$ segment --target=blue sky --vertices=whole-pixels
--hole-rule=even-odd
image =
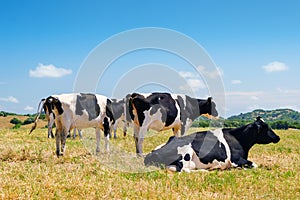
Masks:
[[[21,113],[35,113],[39,100],[50,95],[73,91],[73,85],[80,67],[91,51],[102,42],[114,35],[127,30],[146,27],[159,27],[175,30],[193,39],[203,47],[217,66],[224,84],[226,99],[226,116],[237,114],[259,108],[268,109],[283,108],[287,107],[300,110],[300,88],[298,83],[300,72],[300,15],[299,11],[300,5],[299,1],[204,1],[93,1],[13,1],[0,0],[0,110]],[[122,74],[140,64],[152,62],[157,62],[170,65],[182,75],[195,90],[203,90],[203,98],[210,95],[205,88],[199,87],[203,82],[200,77],[190,76],[191,68],[183,62],[165,53],[154,51],[145,51],[131,55],[124,56],[115,62],[115,66],[107,72],[105,82],[100,84],[96,92],[110,96],[113,83],[110,79],[118,80]],[[159,90],[160,88],[149,86],[139,90]]]

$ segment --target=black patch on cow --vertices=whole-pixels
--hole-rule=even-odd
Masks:
[[[43,107],[46,112],[46,108],[48,110],[49,114],[51,113],[55,114],[53,112],[54,107],[55,108],[59,111],[58,112],[60,116],[63,112],[63,110],[61,102],[59,101],[60,100],[54,97],[50,96],[48,98],[47,97],[43,106]]]
[[[111,105],[112,109],[113,116],[115,120],[115,121],[121,117],[123,113],[124,114],[125,114],[124,111],[125,101],[123,98],[122,100],[112,99]]]
[[[87,111],[89,120],[92,120],[98,117],[100,113],[100,108],[98,104],[96,96],[93,94],[88,94],[80,93],[80,95],[77,95],[76,104],[75,114],[77,115],[81,115],[83,114],[83,110],[85,110]]]
[[[109,121],[107,117],[105,117],[103,121],[104,134],[105,138],[110,132],[110,130]]]
[[[144,113],[145,110],[149,110],[150,108],[150,104],[145,98],[145,97],[139,94],[135,93],[134,92],[131,96],[130,100],[129,98],[130,104],[129,102],[130,108],[129,106],[130,114],[131,117],[133,121],[134,120],[134,116],[133,111],[135,107],[137,113],[138,119],[138,121],[140,125],[141,126],[145,118]]]
[[[165,122],[165,126],[169,126],[174,122],[177,115],[178,111],[176,107],[176,103],[174,99],[172,98],[170,94],[166,93],[153,93],[146,98],[145,97],[145,102],[149,105],[145,108],[149,108],[142,111],[149,110],[151,107],[150,115],[152,115],[158,112],[161,112],[162,116],[161,120],[164,124]]]
[[[197,98],[199,107],[200,115],[204,114],[208,114],[216,117],[217,115],[218,117],[218,113],[216,109],[216,104],[212,101],[212,97],[208,97],[208,99],[206,100],[198,99]]]
[[[107,99],[106,106],[106,115],[110,120],[111,121],[114,123],[115,123],[115,119],[116,119],[113,112],[113,107],[112,103],[110,99]]]
[[[190,161],[191,159],[191,158],[190,154],[185,154],[184,159],[186,161]]]
[[[129,100],[131,97],[130,93],[129,95],[128,93],[124,99],[125,103],[125,114],[126,120],[127,122],[131,122],[132,119],[133,121],[133,114],[129,112],[133,110],[130,110],[131,107],[132,109],[132,105],[131,105]]]

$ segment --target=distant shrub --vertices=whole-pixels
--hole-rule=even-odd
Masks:
[[[30,117],[26,119],[23,123],[23,125],[29,124],[33,123],[35,119],[32,117]]]
[[[0,116],[6,117],[7,115],[7,113],[2,111],[0,112]]]
[[[22,123],[19,119],[15,118],[14,118],[10,120],[10,123],[17,125],[15,124],[21,124]]]
[[[13,129],[19,129],[21,126],[20,122],[19,124],[15,124],[13,127]]]

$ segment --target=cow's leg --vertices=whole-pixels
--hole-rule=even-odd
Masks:
[[[127,132],[127,126],[129,126],[127,122],[124,122],[123,131],[124,138],[126,136]]]
[[[103,130],[105,138],[105,145],[106,151],[109,151],[109,144],[110,128],[110,124],[107,117],[105,117],[103,121],[103,126],[104,130]]]
[[[136,147],[136,150],[137,156],[142,156],[142,146],[143,138],[142,141],[139,134],[140,132],[140,127],[134,124],[134,139]]]
[[[76,128],[74,128],[73,133],[73,139],[77,138],[76,137]]]
[[[118,138],[117,137],[116,133],[117,131],[117,127],[118,127],[116,122],[113,126],[114,135],[114,139]]]
[[[78,133],[81,140],[82,138],[82,132],[79,128],[78,131]]]
[[[96,128],[96,153],[99,153],[100,151],[100,136],[101,138],[100,132],[100,128]]]
[[[55,136],[56,134],[56,153],[57,157],[61,156],[60,148],[61,136],[61,131],[63,130],[59,130],[57,127],[56,131]]]
[[[68,131],[69,129],[64,128],[62,132],[61,139],[61,154],[63,155],[65,153],[66,143],[66,139],[68,135]]]
[[[50,121],[48,124],[48,138],[54,138],[53,131],[52,133],[52,129],[54,122],[55,121]]]
[[[184,136],[185,135],[192,124],[192,120],[191,120],[187,118],[186,120],[182,122],[181,127],[181,136]]]

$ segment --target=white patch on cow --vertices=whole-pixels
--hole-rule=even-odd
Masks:
[[[253,168],[258,168],[258,165],[257,164],[253,162],[252,165]]]
[[[224,135],[222,129],[217,129],[212,131],[213,135],[217,137],[219,142],[220,142],[219,147],[221,147],[221,142],[225,147],[227,158],[225,160],[225,165],[227,165],[229,161],[231,164],[230,158],[231,160],[231,153],[230,148],[227,142],[224,137]]]
[[[179,162],[182,162],[183,166],[182,170],[181,171],[189,172],[194,169],[196,169],[196,165],[194,161],[193,160],[194,153],[195,153],[191,145],[191,143],[187,144],[189,145],[185,145],[181,147],[177,147],[177,153],[181,155],[182,155],[182,160]],[[184,158],[187,154],[189,155],[190,159],[186,161]]]
[[[149,110],[145,110],[144,113],[145,118],[142,125],[140,129],[140,133],[145,134],[147,133],[148,128],[158,131],[160,131],[164,128],[165,124],[165,123],[162,122],[162,116],[161,109],[159,108],[156,113],[155,113],[151,115],[150,113],[152,109],[151,107]],[[139,135],[143,138],[144,138],[144,135]]]
[[[164,143],[156,147],[155,148],[154,150],[157,150],[164,146],[166,143]]]
[[[185,135],[192,124],[193,122],[194,121],[189,118],[187,118],[186,121],[185,126],[181,128],[184,128],[184,133]]]

